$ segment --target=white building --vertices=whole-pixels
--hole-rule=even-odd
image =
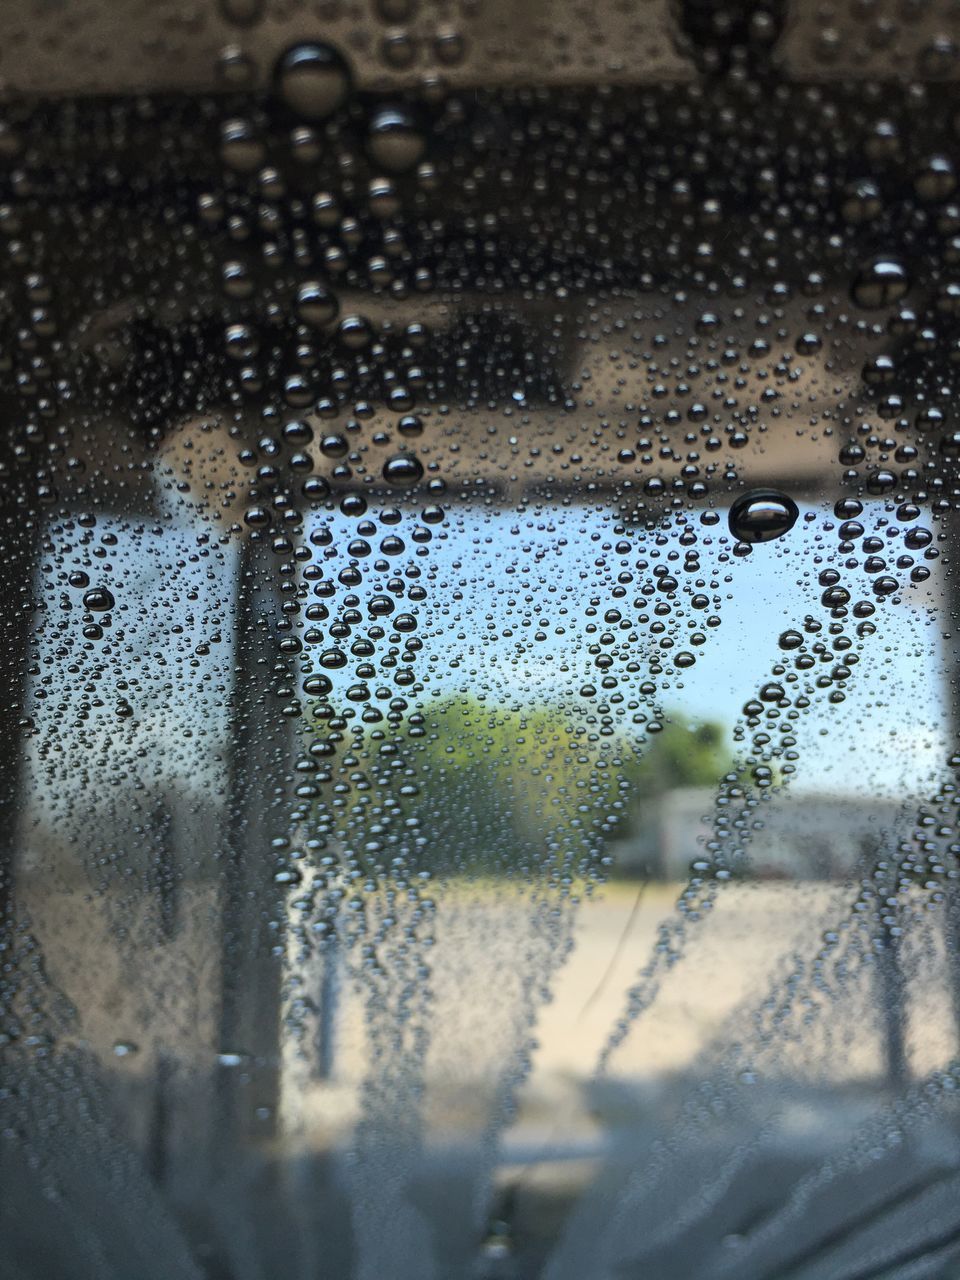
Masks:
[[[859,859],[876,857],[879,850],[892,845],[910,828],[910,801],[839,793],[813,793],[784,790],[763,800],[755,811],[756,827],[749,832],[749,872],[757,877],[813,880],[842,878],[853,874]],[[710,788],[680,788],[668,791],[650,809],[645,830],[618,844],[613,851],[619,870],[671,880],[686,879],[692,862],[704,855],[704,844],[713,836],[714,790]]]

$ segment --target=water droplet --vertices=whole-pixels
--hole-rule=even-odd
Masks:
[[[255,83],[257,69],[254,61],[239,45],[231,44],[226,46],[220,51],[217,62],[217,77],[223,85],[234,90],[247,89]]]
[[[852,498],[844,498],[837,501],[834,506],[834,513],[837,518],[845,520],[853,519],[863,513],[863,505],[859,500]]]
[[[369,345],[373,337],[373,332],[370,323],[362,316],[352,315],[343,318],[338,327],[338,334],[340,341],[345,348],[353,351],[360,350]]]
[[[99,587],[88,590],[83,597],[83,605],[90,611],[106,611],[112,609],[115,604],[115,599],[110,590],[104,587]]]
[[[423,431],[423,422],[421,418],[414,414],[406,414],[398,420],[397,428],[400,434],[407,437],[416,437],[421,435]]]
[[[358,518],[366,513],[367,509],[367,503],[364,497],[360,494],[351,493],[344,496],[340,504],[340,509],[343,514],[349,517]]]
[[[377,112],[370,124],[368,140],[368,149],[375,162],[390,172],[399,172],[412,168],[421,158],[425,149],[425,139],[416,126],[410,112],[403,107],[384,107]]]
[[[915,528],[907,531],[904,540],[906,546],[912,550],[917,550],[927,547],[932,541],[932,535],[929,530],[922,528]]]
[[[243,263],[237,260],[229,260],[222,266],[222,280],[224,292],[229,296],[238,299],[245,299],[252,295],[254,286],[247,268]]]
[[[351,83],[349,67],[340,53],[331,46],[317,42],[306,42],[289,48],[278,61],[275,75],[279,93],[287,107],[301,117],[312,120],[323,119],[340,107],[349,95]]]
[[[249,122],[241,119],[232,119],[225,122],[221,129],[221,158],[226,166],[238,172],[251,172],[262,164],[266,155],[265,145],[257,135]]]
[[[259,342],[254,331],[249,325],[241,323],[229,325],[225,333],[225,346],[226,354],[232,359],[240,361],[249,360],[256,356],[259,346]]]
[[[411,455],[400,454],[388,459],[385,463],[383,469],[383,477],[389,484],[401,487],[414,485],[421,479],[424,473],[423,466],[417,458]]]
[[[731,507],[728,519],[730,531],[738,540],[747,543],[760,543],[778,538],[790,531],[800,514],[796,503],[788,496],[776,490],[754,490],[738,498]]]
[[[347,665],[347,656],[342,650],[335,648],[322,651],[319,660],[321,665],[328,669],[340,669]]]
[[[304,692],[311,696],[317,696],[321,697],[327,695],[332,689],[332,683],[328,677],[321,675],[314,675],[306,678],[303,682],[303,688]]]
[[[889,491],[896,486],[897,478],[893,472],[885,469],[879,469],[867,477],[867,491],[873,495],[880,495]]]
[[[407,31],[389,31],[381,43],[381,55],[385,63],[396,70],[405,70],[413,65],[419,54],[419,44]]]
[[[834,586],[826,589],[821,596],[821,602],[826,606],[830,608],[841,608],[850,602],[850,594],[848,590],[840,586]]]
[[[914,178],[914,188],[919,198],[924,201],[939,201],[948,198],[957,188],[957,175],[952,161],[947,155],[933,155],[924,162]]]
[[[296,311],[299,319],[310,326],[322,327],[335,319],[340,307],[335,296],[319,282],[310,281],[301,285],[297,290]]]
[[[876,183],[869,179],[863,179],[848,184],[845,188],[841,211],[843,217],[849,222],[856,225],[875,219],[882,211],[883,205],[881,193]]]
[[[904,264],[894,257],[881,256],[874,259],[859,271],[852,286],[852,298],[857,305],[865,309],[878,309],[895,303],[904,297],[911,285]]]
[[[457,30],[450,28],[439,30],[434,38],[433,48],[436,60],[446,66],[455,66],[462,62],[465,55],[466,47],[463,35]]]

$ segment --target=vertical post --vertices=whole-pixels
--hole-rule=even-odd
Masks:
[[[29,504],[19,500],[23,477],[0,464],[0,596],[2,603],[0,610],[0,739],[3,745],[0,755],[0,966],[6,949],[10,945],[14,899],[23,767],[23,750],[27,732],[27,702],[28,686],[26,668],[30,642],[36,549],[40,531],[35,518],[28,518]]]
[[[950,979],[953,1013],[957,1042],[956,1053],[960,1057],[960,885],[954,882],[948,886],[948,896],[944,926],[948,968]]]
[[[909,1077],[905,1032],[905,985],[901,962],[899,939],[885,919],[888,913],[885,900],[890,892],[892,876],[889,868],[885,871],[878,871],[875,886],[878,897],[876,908],[877,946],[875,952],[877,983],[876,995],[879,1002],[885,1079],[889,1088],[895,1092],[902,1091]],[[883,843],[873,838],[863,840],[862,848],[865,865],[876,864],[883,854]]]
[[[947,647],[944,697],[948,700],[949,722],[955,741],[960,737],[960,693],[956,684],[960,678],[960,517],[955,510],[941,517],[941,526],[947,538],[946,553],[941,559],[945,580],[941,599],[945,602],[941,629]],[[957,1038],[957,1052],[960,1053],[960,881],[953,879],[946,882],[947,899],[944,925],[947,962],[953,1007],[953,1015]],[[952,869],[960,870],[960,863]]]
[[[905,1021],[904,980],[900,958],[899,939],[891,933],[889,927],[881,923],[882,947],[877,954],[877,958],[884,1043],[885,1072],[888,1085],[893,1092],[901,1092],[906,1086],[909,1075],[905,1038]]]
[[[333,1073],[339,979],[339,943],[335,935],[326,940],[322,952],[322,970],[318,1002],[318,1024],[316,1042],[316,1065],[314,1076],[317,1080],[329,1080]]]
[[[280,712],[281,704],[275,694],[275,625],[280,601],[271,580],[267,550],[248,538],[239,557],[234,626],[234,713],[230,750],[228,813],[228,853],[222,909],[220,1052],[241,1055],[239,1064],[220,1067],[220,1131],[214,1141],[227,1162],[252,1141],[270,1139],[276,1132],[280,1085],[281,993],[284,928],[281,913],[282,894],[274,880],[276,868],[271,843],[283,828],[284,775],[289,765],[291,728]]]

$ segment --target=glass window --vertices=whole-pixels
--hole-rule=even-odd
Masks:
[[[228,0],[192,7],[78,2],[70,18],[10,0],[0,108],[0,523],[0,731],[0,1274],[13,1280],[623,1280],[952,1280],[960,1271],[960,895],[957,688],[960,307],[959,20],[951,3],[532,4]]]

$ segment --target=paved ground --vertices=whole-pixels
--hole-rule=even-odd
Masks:
[[[189,1067],[183,1081],[203,1087],[188,1107],[178,1092],[165,1097],[167,1133],[179,1135],[156,1190],[148,1130],[159,1099],[147,1039],[131,1054],[117,1057],[112,1046],[131,1034],[147,971],[131,971],[110,939],[110,904],[38,892],[34,910],[52,975],[78,996],[83,1026],[101,1064],[107,1091],[128,1089],[134,1123],[111,1128],[84,1111],[99,1086],[51,1080],[62,1142],[46,1147],[67,1206],[90,1201],[111,1207],[72,1251],[69,1274],[53,1244],[75,1230],[53,1203],[45,1211],[16,1144],[4,1155],[8,1227],[22,1234],[16,1280],[41,1280],[32,1260],[44,1259],[45,1275],[199,1280],[198,1249],[224,1257],[221,1279],[361,1280],[389,1273],[392,1280],[745,1280],[851,1280],[867,1247],[888,1259],[900,1245],[920,1262],[875,1272],[885,1280],[944,1279],[934,1233],[930,1266],[918,1223],[960,1231],[960,1149],[953,1120],[933,1105],[898,1120],[885,1082],[882,1025],[875,1017],[876,972],[853,976],[850,998],[827,1005],[788,1049],[764,1057],[755,1084],[734,1078],[737,1095],[704,1094],[704,1119],[677,1123],[699,1077],[716,1081],[730,1063],[743,1064],[756,1035],[751,1013],[771,992],[782,1000],[792,954],[806,959],[845,912],[851,891],[839,884],[752,884],[726,889],[713,916],[692,931],[683,958],[667,974],[651,1010],[624,1040],[605,1081],[594,1079],[596,1059],[675,902],[676,887],[613,886],[572,916],[488,886],[438,895],[433,947],[383,945],[352,980],[341,961],[326,988],[337,993],[328,1078],[319,1078],[315,1024],[299,1047],[291,1035],[284,1050],[281,1140],[251,1144],[209,1186],[202,1125],[216,1123],[216,1097],[202,1092],[214,1081],[215,911],[202,890],[191,899],[179,947],[136,952],[167,1004],[170,1039]],[[905,960],[906,1044],[915,1077],[956,1053],[939,922],[932,914]],[[532,1060],[515,1115],[490,1133],[505,1065],[519,1066],[526,1047]],[[492,1187],[489,1211],[506,1235],[477,1240],[477,1206]],[[812,1175],[826,1179],[807,1207],[789,1208],[794,1189]],[[853,1160],[850,1138],[879,1115],[880,1127]],[[322,1003],[324,972],[311,973],[304,992]],[[201,1206],[196,1237],[184,1238],[195,1205]],[[138,1244],[148,1214],[155,1244]],[[622,1206],[623,1189],[635,1186],[637,1203]],[[562,946],[569,924],[575,946],[568,956]]]
[[[534,953],[527,908],[515,902],[439,903],[435,945],[430,956],[437,991],[428,1022],[432,1038],[425,1062],[426,1087],[434,1105],[426,1110],[440,1129],[476,1126],[489,1100],[485,1089],[511,1051],[529,1035],[535,1039],[531,1076],[523,1091],[521,1121],[512,1136],[568,1129],[583,1134],[592,1126],[585,1100],[601,1049],[625,1008],[628,991],[652,953],[660,924],[671,915],[677,888],[661,885],[639,892],[634,885],[616,884],[576,909],[573,951],[553,976],[552,999],[539,1004],[532,1028],[523,1025],[517,975],[545,960]],[[750,1034],[741,1019],[780,986],[793,954],[808,960],[823,934],[843,917],[852,892],[847,885],[750,884],[726,889],[712,917],[690,931],[685,956],[665,975],[653,1006],[610,1060],[610,1075],[652,1092],[698,1063],[715,1046]],[[877,975],[862,975],[848,1004],[828,1013],[804,1035],[803,1070],[837,1087],[882,1082],[885,1070],[884,1026],[876,1016]],[[355,1119],[368,1052],[360,990],[340,981],[331,1080],[315,1083],[291,1062],[288,1100],[308,1134],[315,1122],[321,1143]],[[925,936],[923,962],[909,965],[906,984],[907,1045],[911,1069],[920,1075],[949,1060],[957,1042],[944,975],[942,937],[934,920]],[[792,1058],[782,1061],[783,1072],[790,1074]]]

